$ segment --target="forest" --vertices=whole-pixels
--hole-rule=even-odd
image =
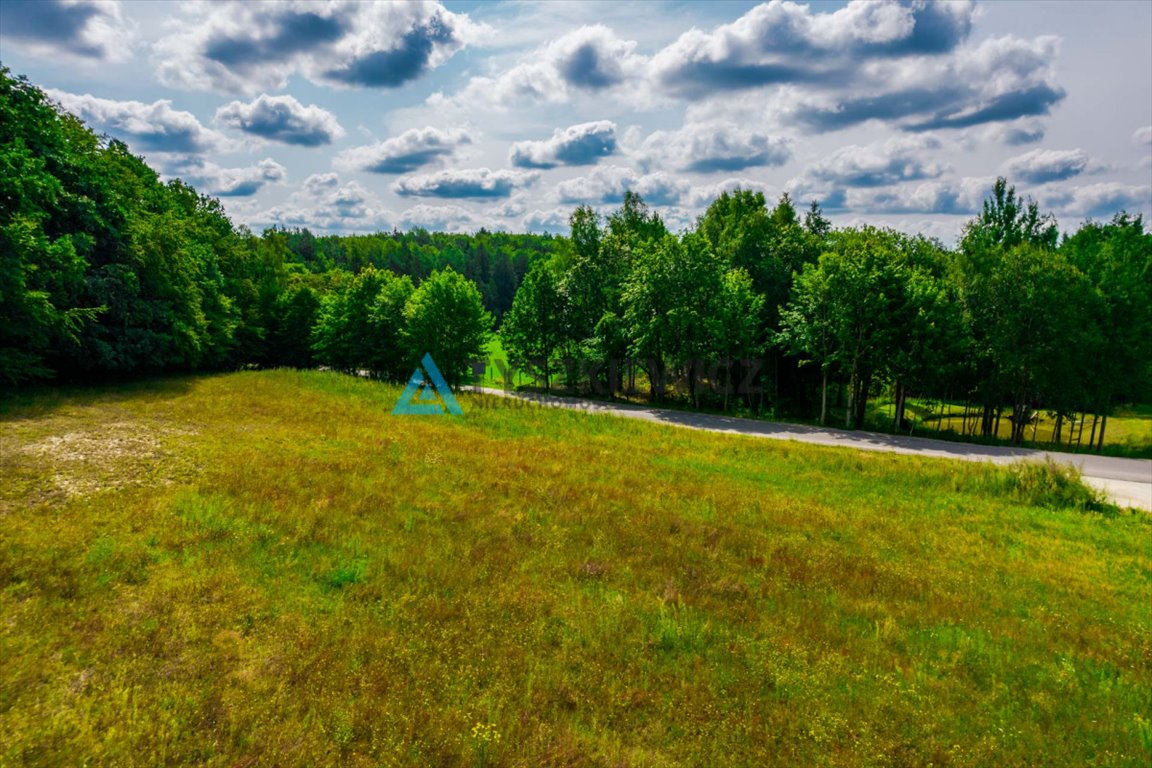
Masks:
[[[771,207],[761,193],[738,189],[718,196],[689,231],[675,233],[633,192],[607,217],[584,205],[571,213],[569,237],[488,232],[454,236],[417,230],[360,236],[316,236],[307,230],[268,229],[259,236],[231,223],[220,204],[177,179],[165,182],[121,142],[96,135],[25,79],[0,72],[0,385],[248,367],[327,367],[396,380],[406,378],[423,353],[430,352],[452,384],[463,383],[496,329],[512,363],[542,384],[616,397],[645,393],[653,400],[753,414],[828,421],[833,398],[848,427],[862,427],[869,397],[882,390],[895,396],[894,426],[904,424],[904,403],[911,397],[971,403],[978,411],[974,434],[998,435],[1000,418],[1010,419],[1012,441],[1019,444],[1039,411],[1063,419],[1095,413],[1088,444],[1103,445],[1107,414],[1119,403],[1152,401],[1152,239],[1141,217],[1119,212],[1108,222],[1086,221],[1070,234],[1005,179],[999,179],[953,249],[932,238],[872,227],[834,228],[815,201],[801,213],[785,194]]]
[[[283,366],[377,369],[380,345],[395,342],[401,317],[375,299],[386,280],[412,315],[411,327],[420,327],[419,313],[446,311],[430,302],[442,285],[463,293],[478,321],[491,324],[510,307],[518,284],[532,263],[557,251],[559,240],[549,236],[479,232],[472,235],[438,234],[420,230],[361,236],[313,236],[308,230],[268,230],[258,236],[232,224],[219,203],[179,180],[161,182],[156,172],[119,141],[102,137],[49,101],[40,89],[0,68],[0,386],[50,380],[72,381],[173,372]],[[355,304],[371,293],[372,307]],[[365,359],[349,358],[353,348]]]

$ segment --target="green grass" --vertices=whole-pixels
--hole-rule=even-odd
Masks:
[[[1145,765],[1152,756],[1152,527],[1147,516],[1103,508],[1072,479],[1045,468],[1014,470],[710,434],[569,411],[492,407],[496,400],[462,394],[463,417],[392,417],[399,388],[333,374],[272,371],[167,380],[118,388],[54,390],[22,395],[0,409],[0,765],[879,766]]]
[[[494,334],[486,346],[484,352],[485,370],[483,376],[474,377],[474,382],[480,386],[495,388],[513,388],[530,386],[535,383],[533,378],[520,370],[512,368],[509,362],[509,357],[503,348],[501,339],[498,334]]]
[[[906,407],[906,418],[913,420],[916,435],[978,442],[988,444],[1010,444],[1012,408],[1006,408],[1002,413],[997,435],[989,439],[965,434],[964,403],[946,403],[942,414],[939,402],[932,403],[910,398]],[[1118,408],[1107,420],[1103,454],[1136,458],[1152,458],[1152,405],[1130,405]],[[1048,412],[1040,411],[1035,422],[1026,429],[1024,444],[1029,447],[1065,452],[1089,452],[1088,443],[1091,436],[1093,417],[1089,414],[1082,425],[1078,419],[1074,425],[1083,445],[1077,445],[1075,433],[1069,443],[1070,421],[1064,420],[1060,443],[1054,442],[1056,420]],[[891,431],[894,410],[891,398],[879,397],[869,402],[868,428]],[[977,406],[970,406],[967,428],[973,430],[980,416]]]

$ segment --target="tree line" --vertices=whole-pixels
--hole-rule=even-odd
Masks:
[[[521,279],[534,262],[547,257],[559,247],[556,237],[480,232],[473,235],[448,235],[419,230],[362,236],[315,236],[307,230],[270,229],[259,236],[231,223],[220,204],[179,180],[161,182],[156,172],[121,142],[96,135],[79,120],[52,103],[39,88],[0,67],[0,385],[258,366],[327,366],[390,376],[420,358],[387,346],[429,331],[429,315],[440,315],[446,329],[492,323],[508,309]],[[447,375],[458,382],[469,366],[457,362]],[[462,330],[449,340],[474,339],[477,334]],[[444,358],[458,359],[445,340]]]
[[[1088,221],[1074,234],[1060,237],[1055,219],[999,178],[953,250],[928,237],[872,227],[832,228],[815,202],[802,217],[786,194],[770,209],[761,193],[741,189],[720,194],[690,230],[673,235],[636,194],[626,194],[622,207],[603,220],[586,206],[572,213],[570,247],[534,265],[519,288],[500,333],[513,361],[550,389],[559,375],[564,385],[616,395],[634,392],[638,378],[654,400],[685,398],[692,403],[828,421],[830,388],[841,403],[846,428],[862,427],[870,395],[885,387],[894,396],[893,426],[903,426],[909,396],[970,403],[979,409],[972,431],[986,437],[998,434],[1001,417],[1010,418],[1012,442],[1019,444],[1041,409],[1056,416],[1056,440],[1060,442],[1062,425],[1082,412],[1099,414],[1088,442],[1102,447],[1107,416],[1119,401],[1148,402],[1152,377],[1152,239],[1140,217],[1120,212],[1108,223]],[[689,386],[669,393],[668,381],[686,382]],[[752,377],[757,387],[736,386]]]
[[[927,237],[871,227],[833,228],[815,202],[801,214],[786,195],[770,207],[761,193],[745,190],[722,193],[688,231],[675,233],[632,191],[607,217],[581,206],[572,213],[568,238],[481,232],[461,236],[417,231],[318,237],[305,229],[269,229],[259,236],[231,224],[219,203],[178,180],[164,182],[122,143],[98,136],[27,81],[0,70],[0,383],[262,366],[328,367],[399,380],[429,351],[451,383],[464,382],[495,326],[514,364],[536,376],[547,390],[557,385],[621,396],[644,387],[654,400],[684,399],[695,405],[828,421],[830,409],[843,409],[845,426],[862,427],[869,398],[884,389],[894,394],[897,427],[909,397],[968,402],[979,407],[972,431],[993,436],[1006,415],[1017,443],[1038,410],[1055,413],[1058,424],[1080,412],[1107,415],[1118,402],[1152,400],[1152,239],[1140,217],[1119,213],[1109,222],[1088,221],[1074,234],[1061,236],[1053,218],[999,179],[954,249]],[[1103,423],[1089,441],[1103,445]]]

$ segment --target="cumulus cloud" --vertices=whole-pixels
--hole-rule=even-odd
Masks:
[[[771,199],[770,186],[760,181],[744,178],[728,178],[719,182],[695,186],[690,189],[686,202],[689,207],[704,209],[725,192],[732,192],[738,189],[763,193],[766,199]]]
[[[284,181],[287,177],[287,172],[283,165],[268,157],[250,167],[225,168],[209,161],[194,157],[176,158],[165,165],[166,175],[178,177],[198,188],[202,192],[221,197],[251,197],[267,185]]]
[[[1011,178],[1034,184],[1040,184],[1068,179],[1081,174],[1089,167],[1090,159],[1086,152],[1080,149],[1070,150],[1051,150],[1037,149],[1011,159],[1005,163],[1005,170]]]
[[[1152,126],[1147,126],[1136,130],[1132,137],[1133,142],[1139,146],[1152,146]]]
[[[813,179],[848,187],[874,187],[940,177],[946,166],[926,160],[923,156],[927,151],[940,148],[939,141],[929,136],[916,137],[897,137],[886,141],[863,146],[851,145],[841,148],[825,159],[811,166],[807,172]]]
[[[595,169],[588,175],[564,181],[557,185],[557,195],[562,203],[618,204],[622,202],[626,191],[631,190],[641,195],[648,204],[657,206],[676,205],[690,192],[690,187],[686,182],[664,172],[640,174],[632,169],[616,166]]]
[[[931,3],[927,2],[881,3],[857,0],[832,13],[813,13],[809,6],[775,0],[757,6],[732,23],[719,26],[711,31],[691,30],[656,55],[652,62],[653,77],[663,90],[690,98],[708,95],[718,90],[737,90],[784,83],[843,81],[861,59],[941,54],[953,49],[969,35],[973,13],[972,2]]]
[[[599,121],[575,125],[555,131],[549,140],[517,142],[513,145],[510,154],[510,162],[516,167],[548,169],[563,165],[578,166],[595,164],[600,158],[614,154],[617,150],[616,125],[609,121]]]
[[[417,78],[442,63],[482,31],[464,14],[455,14],[432,2],[363,3],[352,0],[336,0],[323,4],[299,0],[283,3],[200,3],[189,5],[181,31],[159,40],[152,49],[160,81],[174,87],[235,93],[250,93],[284,87],[292,74],[300,74],[314,82],[359,87],[398,87]]]
[[[388,174],[409,173],[427,165],[444,160],[452,156],[459,147],[471,143],[472,137],[463,130],[444,130],[428,127],[423,129],[408,130],[396,137],[370,145],[353,148],[340,153],[334,160],[335,166],[343,170]]]
[[[523,227],[527,232],[559,234],[567,233],[569,229],[569,219],[572,209],[557,207],[545,210],[536,209],[524,215],[521,221]]]
[[[260,138],[288,144],[312,147],[331,143],[335,139],[342,137],[344,132],[334,115],[315,105],[305,106],[291,95],[275,96],[264,94],[249,103],[235,101],[218,109],[215,116],[220,123]]]
[[[860,188],[846,191],[842,207],[856,212],[870,214],[938,214],[972,216],[980,210],[985,195],[992,184],[992,179],[976,178],[965,178],[957,181],[935,181],[884,188]]]
[[[746,168],[783,165],[791,158],[791,143],[787,138],[770,136],[760,132],[742,129],[729,125],[705,124],[690,124],[676,131],[656,131],[643,142],[638,154],[642,165],[703,173],[740,171]]]
[[[509,171],[503,170],[493,171],[487,168],[439,171],[435,173],[411,176],[400,179],[391,187],[395,193],[404,196],[451,198],[507,198],[518,188],[528,186],[536,181],[540,174],[533,172]]]
[[[131,57],[131,46],[134,36],[134,26],[123,16],[121,3],[116,0],[6,0],[0,13],[0,34],[5,40],[14,41],[38,54],[75,56],[93,60],[125,60]]]
[[[979,133],[985,141],[1012,146],[1017,146],[1041,141],[1045,135],[1044,125],[1037,119],[1023,119],[1010,122],[988,125]]]
[[[1115,182],[1102,182],[1096,184],[1060,189],[1051,193],[1044,198],[1046,205],[1055,209],[1063,215],[1081,218],[1108,218],[1121,211],[1148,214],[1152,209],[1152,185],[1132,185]]]
[[[271,224],[288,227],[303,227],[338,232],[375,231],[387,228],[390,215],[369,192],[356,182],[343,183],[335,172],[310,175],[302,184],[300,190],[292,195],[286,204],[275,206],[252,216],[253,221],[262,224]]]
[[[500,222],[494,222],[456,205],[433,205],[421,204],[412,207],[401,213],[399,219],[400,223],[405,229],[422,228],[432,231],[455,232],[461,233],[474,232],[481,228],[494,229],[506,229]]]
[[[601,25],[583,27],[559,39],[548,47],[548,58],[563,81],[572,87],[595,91],[621,84],[630,74],[630,64],[634,59],[633,52],[637,43],[620,39],[610,28]]]
[[[171,100],[159,100],[150,104],[136,101],[121,101],[99,98],[89,94],[78,95],[47,88],[45,93],[64,108],[95,128],[125,142],[132,151],[139,153],[157,152],[162,153],[196,154],[226,150],[231,144],[223,134],[204,127],[192,113],[173,109]]]
[[[892,122],[909,131],[968,127],[1046,115],[1066,94],[1054,81],[1054,63],[1060,41],[1051,36],[1025,40],[1009,36],[987,40],[975,48],[961,48],[946,57],[909,60],[879,60],[861,67],[848,92],[842,94],[786,90],[775,107],[786,121],[819,131],[841,130],[873,119]]]
[[[582,27],[564,35],[532,53],[519,63],[496,76],[474,77],[461,92],[451,97],[436,93],[429,100],[431,105],[450,104],[465,107],[476,105],[507,107],[527,103],[562,103],[581,93],[595,94],[635,82],[643,77],[648,59],[635,53],[636,42],[623,39],[603,24]]]

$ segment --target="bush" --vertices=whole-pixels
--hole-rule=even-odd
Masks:
[[[1104,512],[1113,509],[1101,493],[1085,484],[1078,469],[1048,459],[1044,462],[1022,462],[1014,464],[1002,475],[1003,491],[1007,496],[1023,503],[1046,508],[1069,508],[1081,511]]]

